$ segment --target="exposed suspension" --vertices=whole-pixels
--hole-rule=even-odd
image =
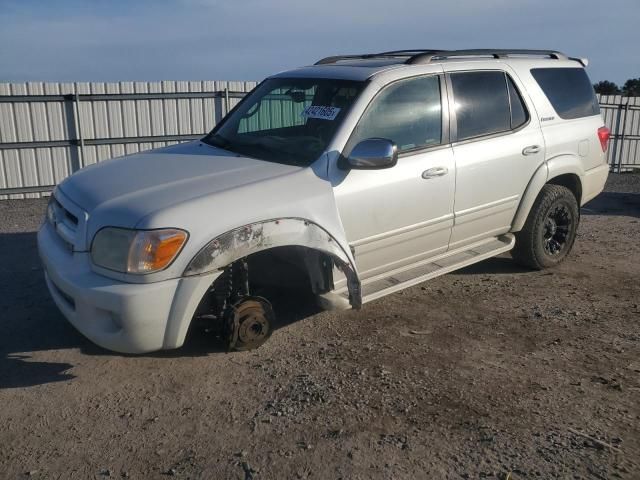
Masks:
[[[222,335],[228,350],[248,350],[259,347],[271,336],[273,321],[275,317],[270,303],[264,298],[250,295],[248,261],[244,258],[229,265],[213,284],[209,291],[210,304],[207,312],[198,316],[201,319],[214,322],[222,327]]]

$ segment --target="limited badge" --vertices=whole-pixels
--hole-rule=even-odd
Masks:
[[[337,116],[341,109],[337,107],[327,106],[316,106],[312,105],[305,108],[301,114],[301,116],[308,118],[320,119],[327,120],[334,120]]]

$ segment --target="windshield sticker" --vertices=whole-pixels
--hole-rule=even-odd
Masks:
[[[312,105],[305,108],[301,114],[301,116],[308,118],[320,119],[327,120],[334,120],[337,116],[341,109],[337,107],[327,106],[316,106]]]

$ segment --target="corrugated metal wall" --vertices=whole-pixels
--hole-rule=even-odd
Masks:
[[[211,129],[244,94],[254,88],[256,82],[197,81],[163,81],[158,82],[80,83],[0,83],[0,199],[37,197],[77,169],[101,160],[197,138]],[[617,96],[600,96],[603,118],[613,134],[608,154],[610,165],[617,170],[640,165],[640,98],[628,98]],[[248,122],[247,128],[255,127],[254,123],[275,121],[284,115],[297,119],[304,104],[288,105],[274,99],[274,106]]]
[[[631,167],[636,168],[640,167],[640,97],[623,97],[619,95],[598,95],[601,108],[601,112],[607,126],[613,132],[608,153],[608,161],[614,171],[624,171]]]
[[[158,82],[82,83],[0,83],[0,190],[14,188],[24,192],[24,187],[47,187],[58,183],[76,169],[109,158],[167,145],[197,137],[209,131],[244,94],[254,88],[257,82],[191,81],[164,81]],[[0,194],[0,199],[38,197],[41,193],[16,193],[11,195]]]

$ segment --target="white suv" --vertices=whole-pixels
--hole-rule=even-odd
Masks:
[[[557,51],[479,50],[450,51],[414,50],[326,58],[311,66],[277,74],[263,81],[202,140],[110,160],[79,171],[56,187],[38,236],[39,251],[45,267],[47,283],[56,304],[73,325],[95,343],[112,350],[132,353],[181,347],[193,319],[219,328],[231,350],[255,349],[270,336],[274,318],[269,292],[292,287],[307,288],[326,308],[360,307],[366,302],[511,249],[517,262],[538,269],[561,263],[573,246],[579,221],[579,207],[602,191],[609,171],[605,156],[609,134],[603,123],[593,89],[585,71],[586,60],[569,58]]]

